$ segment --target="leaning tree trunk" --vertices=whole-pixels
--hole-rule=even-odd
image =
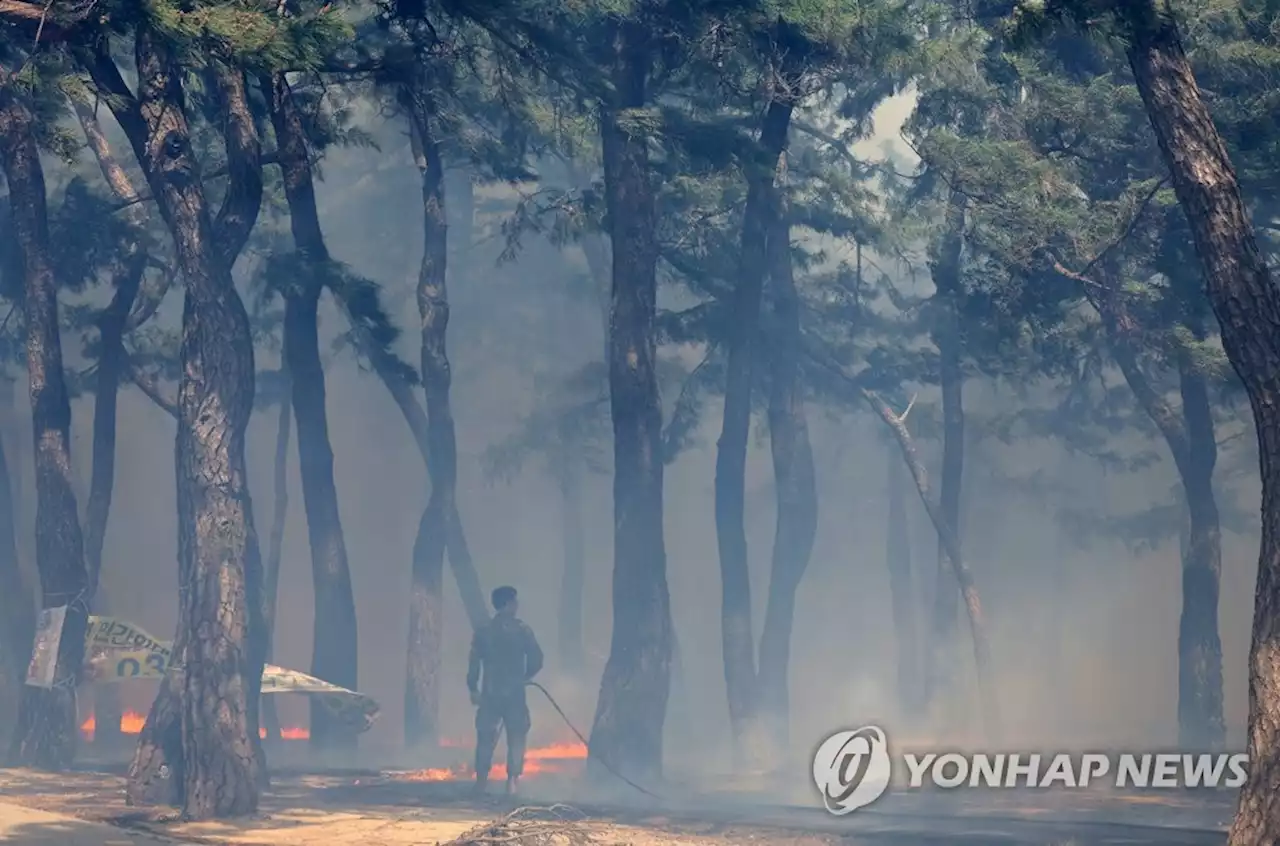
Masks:
[[[76,690],[83,663],[90,588],[84,560],[83,541],[71,478],[70,435],[71,413],[62,360],[57,294],[47,217],[45,185],[30,112],[10,88],[0,88],[0,159],[8,184],[12,222],[23,257],[27,363],[32,411],[37,504],[36,525],[36,558],[41,584],[41,608],[65,610],[51,687],[24,686],[17,723],[8,752],[8,764],[62,770],[71,765],[77,742]]]
[[[272,520],[263,575],[263,610],[266,645],[264,655],[266,661],[272,661],[279,580],[282,561],[284,536],[289,503],[288,486],[288,455],[292,421],[290,396],[286,395],[280,400],[273,464],[273,501]],[[262,721],[266,740],[275,741],[281,739],[280,726],[275,696],[264,696],[261,703]]]
[[[957,543],[961,542],[961,507],[964,460],[964,430],[962,344],[958,304],[963,244],[964,207],[962,198],[956,193],[949,200],[944,231],[929,264],[935,287],[936,326],[933,335],[938,351],[943,420],[943,450],[939,497],[939,508],[956,535]],[[954,662],[959,592],[951,572],[945,545],[940,541],[938,547],[938,567],[935,582],[927,697],[947,696],[955,676]]]
[[[1218,454],[1207,384],[1186,351],[1180,351],[1177,361],[1182,402],[1181,414],[1150,382],[1137,357],[1136,326],[1114,285],[1082,280],[1101,294],[1091,296],[1102,318],[1112,355],[1140,406],[1159,430],[1170,450],[1181,481],[1188,517],[1186,538],[1182,545],[1182,604],[1178,641],[1179,671],[1178,700],[1179,746],[1194,750],[1217,750],[1225,744],[1222,680],[1222,652],[1218,616],[1221,562],[1221,532],[1219,514],[1212,482]],[[1203,340],[1203,332],[1194,326],[1189,328]]]
[[[318,306],[330,260],[318,215],[305,126],[283,72],[262,81],[264,89],[270,92],[272,122],[275,131],[295,248],[298,255],[300,276],[285,287],[284,358],[289,375],[297,436],[301,482],[310,544],[315,601],[312,676],[349,689],[358,688],[357,624],[354,597],[334,475],[334,459],[328,431],[325,383],[318,332]],[[317,697],[310,698],[310,741],[312,749],[348,753],[355,750],[357,734],[339,722]]]
[[[958,539],[939,504],[933,500],[926,469],[920,458],[905,422],[910,407],[899,416],[877,394],[864,388],[861,393],[870,407],[881,419],[897,443],[903,459],[911,475],[919,497],[944,550],[965,607],[970,627],[983,723],[988,742],[998,742],[1000,727],[1000,712],[992,681],[990,643],[980,596],[972,571],[963,557]]]
[[[889,453],[888,458],[886,495],[888,506],[886,529],[886,563],[889,575],[892,613],[897,651],[897,687],[899,707],[907,714],[915,716],[921,703],[919,668],[919,643],[917,638],[916,617],[917,597],[913,578],[909,528],[907,514],[906,473],[900,457]]]
[[[141,25],[134,40],[140,90],[135,98],[106,52],[80,53],[130,142],[174,240],[180,269],[186,281],[181,350],[183,376],[179,388],[176,448],[180,605],[171,668],[148,717],[130,773],[127,797],[141,802],[160,794],[182,802],[184,814],[195,820],[255,813],[265,770],[258,732],[258,710],[265,642],[262,637],[261,566],[246,477],[244,448],[254,391],[253,345],[248,315],[234,285],[230,270],[257,218],[261,199],[260,147],[241,74],[215,61],[211,71],[224,119],[230,182],[216,220],[211,221],[182,103],[182,91],[176,63],[161,35]]]
[[[669,693],[673,635],[667,579],[663,518],[662,412],[656,374],[656,209],[645,136],[630,133],[621,122],[621,113],[647,105],[647,79],[651,60],[648,30],[642,23],[625,19],[610,32],[614,98],[601,108],[600,123],[606,199],[612,244],[612,288],[609,351],[610,404],[614,438],[614,526],[613,629],[610,654],[604,670],[589,744],[590,756],[636,778],[658,779],[662,771],[663,730]]]
[[[1262,531],[1250,658],[1249,775],[1228,840],[1230,846],[1273,846],[1280,837],[1280,721],[1280,401],[1280,297],[1258,245],[1227,151],[1197,86],[1168,3],[1157,0],[1136,0],[1119,6],[1128,29],[1127,51],[1136,82],[1170,172],[1176,195],[1187,216],[1198,254],[1204,266],[1209,299],[1220,324],[1224,349],[1249,395],[1258,436],[1262,489]]]
[[[1168,3],[1146,0],[1119,6],[1128,34],[1128,56],[1138,86],[1205,271],[1209,299],[1220,324],[1224,348],[1250,399],[1259,440],[1262,484],[1262,532],[1250,661],[1249,774],[1229,837],[1230,846],[1262,846],[1280,841],[1280,796],[1274,788],[1280,780],[1280,408],[1275,399],[1280,390],[1280,298],[1259,247],[1227,151],[1201,96]]]
[[[778,200],[774,174],[787,139],[792,109],[790,102],[773,101],[766,112],[759,141],[759,159],[745,163],[748,188],[742,230],[736,285],[731,302],[722,429],[717,445],[715,477],[715,519],[722,589],[721,627],[724,671],[735,757],[743,764],[764,754],[760,735],[748,547],[745,525],[745,477],[751,417],[751,400],[758,341],[762,293],[768,266],[766,243]]]
[[[801,350],[800,305],[793,275],[789,215],[785,201],[780,201],[771,221],[768,244],[773,306],[769,359],[770,367],[768,416],[776,495],[776,523],[771,576],[759,653],[758,699],[772,742],[774,755],[786,753],[790,742],[789,667],[796,593],[810,561],[816,534],[818,506],[814,463],[799,372]]]
[[[372,368],[394,401],[411,433],[420,456],[429,469],[431,449],[427,415],[418,399],[406,368],[396,356],[389,353],[363,322],[351,290],[345,286],[335,286],[330,292],[349,317],[360,351],[370,359]],[[450,569],[453,574],[469,621],[474,630],[489,620],[488,607],[480,580],[469,551],[460,518],[455,510],[448,526],[447,550]]]

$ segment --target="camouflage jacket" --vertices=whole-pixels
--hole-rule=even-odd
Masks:
[[[522,691],[526,681],[531,679],[542,669],[544,658],[542,651],[530,627],[514,616],[499,614],[474,633],[471,647],[467,679],[468,689],[487,697],[507,695]]]

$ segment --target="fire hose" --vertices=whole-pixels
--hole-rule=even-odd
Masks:
[[[548,690],[537,682],[531,680],[526,682],[526,685],[535,688],[541,692],[559,715],[565,724],[585,747],[590,748],[588,740],[573,723]],[[595,760],[611,774],[635,790],[647,796],[661,801],[661,797],[633,781],[621,773],[602,758],[590,758],[590,752],[588,760]]]

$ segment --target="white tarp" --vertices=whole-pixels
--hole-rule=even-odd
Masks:
[[[86,635],[87,681],[100,684],[119,683],[141,679],[159,680],[165,675],[171,656],[171,644],[158,640],[134,624],[115,618],[90,616]],[[381,710],[371,697],[324,681],[300,672],[266,664],[262,679],[262,694],[297,693],[320,698],[323,705],[339,719],[367,731]]]

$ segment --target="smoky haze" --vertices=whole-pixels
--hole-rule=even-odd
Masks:
[[[988,441],[969,450],[964,539],[990,621],[995,679],[1004,725],[1002,745],[1168,747],[1176,741],[1177,637],[1180,595],[1178,538],[1148,552],[1064,530],[1040,504],[990,475],[993,466],[1004,474],[1052,473],[1078,491],[1080,507],[1122,512],[1169,500],[1176,478],[1162,442],[1148,443],[1162,461],[1136,474],[1110,474],[1046,441],[1002,445]],[[557,248],[530,234],[515,261],[498,266],[500,214],[487,206],[512,192],[503,185],[477,188],[477,225],[468,278],[452,278],[449,340],[459,451],[459,506],[483,585],[514,584],[521,594],[521,614],[539,636],[549,659],[544,679],[580,728],[588,731],[609,642],[612,553],[611,477],[596,472],[585,479],[587,575],[585,601],[586,682],[574,688],[558,668],[555,641],[562,553],[561,519],[554,481],[535,456],[510,483],[487,479],[481,459],[487,448],[510,436],[534,406],[543,385],[599,357],[603,339],[599,307],[589,296],[568,297],[565,282],[587,271],[578,247]],[[979,715],[954,706],[922,726],[905,724],[895,697],[897,659],[885,557],[886,475],[891,454],[878,424],[866,415],[810,402],[810,420],[819,488],[818,535],[810,567],[799,590],[792,653],[792,744],[799,757],[836,728],[878,721],[894,737],[955,743],[973,741]],[[330,433],[359,621],[360,688],[380,702],[383,715],[361,742],[363,756],[390,761],[401,743],[410,555],[427,488],[425,471],[407,428],[383,386],[346,352],[329,351],[326,371]],[[668,467],[665,485],[668,577],[683,666],[669,705],[667,758],[672,769],[729,770],[729,736],[719,630],[720,590],[712,490],[719,403],[708,403],[695,445]],[[172,420],[133,388],[121,393],[116,490],[106,544],[103,582],[115,612],[162,637],[173,633],[177,608]],[[418,178],[397,125],[374,127],[382,149],[352,148],[328,153],[319,189],[322,220],[332,255],[384,286],[384,302],[403,331],[398,350],[416,363],[418,320],[412,292],[422,245]],[[1246,670],[1257,540],[1253,533],[1224,536],[1221,612],[1226,716],[1231,746],[1240,748],[1246,711]],[[309,553],[295,447],[290,447],[289,498],[273,663],[306,671],[310,666],[313,605]],[[762,621],[775,516],[768,446],[753,438],[747,474],[747,521],[757,628]],[[470,741],[472,713],[463,681],[470,630],[450,575],[446,580],[444,734]],[[250,478],[259,538],[264,546],[271,519],[275,411],[256,412],[250,431]],[[929,607],[937,561],[937,540],[914,495],[909,502],[913,567],[924,607]],[[20,516],[29,539],[34,506],[25,393],[19,389],[15,467],[21,466]],[[90,456],[91,398],[80,398],[73,409],[82,506]],[[866,156],[893,140],[911,103],[901,98],[882,107]],[[554,712],[534,696],[534,744],[569,738]],[[978,418],[1013,403],[1007,393],[974,386],[965,401]],[[282,723],[305,726],[307,708],[301,698],[283,697]],[[1217,484],[1255,502],[1256,476],[1224,477]],[[322,307],[322,336],[330,341],[347,327],[328,301]],[[146,711],[154,688],[144,685],[123,688],[127,708]],[[955,654],[971,684],[972,655],[963,618]],[[277,353],[259,350],[259,369],[275,366]],[[936,447],[921,444],[936,477]]]

